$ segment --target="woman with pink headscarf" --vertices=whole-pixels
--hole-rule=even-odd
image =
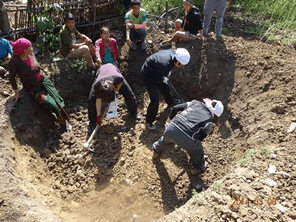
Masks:
[[[62,109],[64,106],[64,101],[59,95],[49,78],[44,75],[41,71],[41,68],[32,52],[32,44],[29,40],[24,38],[20,38],[14,42],[12,40],[10,43],[13,48],[13,55],[8,64],[10,82],[16,94],[8,100],[13,100],[17,101],[20,96],[19,90],[16,81],[16,75],[18,75],[23,86],[24,91],[28,93],[34,97],[37,102],[43,106],[52,110],[56,115],[58,119],[67,119],[67,115],[64,115],[64,111]]]

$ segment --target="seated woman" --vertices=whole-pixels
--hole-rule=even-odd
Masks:
[[[119,52],[116,40],[114,38],[110,38],[110,29],[107,27],[103,27],[100,31],[100,36],[102,37],[95,42],[95,48],[96,46],[95,52],[97,59],[97,63],[99,67],[103,64],[111,63],[116,66],[117,66],[118,62],[118,56]]]
[[[96,126],[101,124],[101,115],[102,115],[101,111],[103,102],[109,103],[115,100],[115,95],[119,92],[124,96],[127,107],[130,115],[136,119],[141,119],[140,115],[138,115],[137,110],[136,98],[132,90],[129,85],[125,79],[116,67],[112,64],[106,64],[101,66],[101,67],[97,72],[97,76],[93,84],[89,95],[88,102],[88,106],[89,128],[89,133],[91,133]]]
[[[33,96],[36,101],[44,107],[52,110],[56,115],[57,119],[62,120],[68,120],[68,116],[63,109],[64,105],[64,102],[53,85],[49,78],[44,75],[41,71],[41,68],[32,52],[32,43],[28,40],[24,38],[20,38],[14,42],[10,42],[13,47],[13,55],[8,64],[10,82],[16,94],[8,99],[17,101],[20,95],[16,81],[16,75],[18,75],[23,86],[24,91],[28,93]]]

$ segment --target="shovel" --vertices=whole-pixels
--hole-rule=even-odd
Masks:
[[[91,144],[91,142],[93,138],[97,132],[99,128],[99,125],[96,125],[95,129],[94,129],[86,143],[83,144],[83,146],[84,148],[89,150],[90,152],[94,152],[94,150],[90,148]],[[103,117],[102,119],[103,121],[103,119],[106,115],[108,111],[110,105],[109,103],[105,110],[103,115],[101,116]]]
[[[169,87],[175,94],[182,103],[184,102],[181,98],[181,97],[174,87],[169,80],[167,80],[167,84]]]

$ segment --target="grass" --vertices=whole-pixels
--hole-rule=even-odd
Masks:
[[[199,204],[197,205],[202,205],[205,199],[205,197],[209,195],[211,191],[209,190],[216,191],[217,191],[221,189],[222,188],[222,184],[217,182],[213,184],[209,187],[211,188],[206,190],[207,191],[199,192],[195,190],[197,189],[192,189],[192,195],[194,199],[195,203]]]
[[[166,0],[142,0],[141,2],[142,6],[149,14],[160,15],[164,13],[165,11],[166,4]],[[168,3],[168,7],[169,9],[173,8],[177,6],[181,6],[183,5],[183,0],[169,0]],[[195,0],[195,4],[196,6],[200,6],[203,5],[203,1],[201,0]],[[180,8],[184,9],[182,7]]]
[[[296,40],[296,31],[292,31],[296,29],[296,0],[233,0],[231,5],[241,8],[245,11],[245,15],[250,16],[257,22],[259,23],[262,29],[246,30],[252,33],[257,33],[261,37],[266,36],[269,40],[273,41],[282,40],[283,43],[290,43]]]
[[[258,153],[262,153],[268,156],[270,156],[270,155],[272,152],[270,147],[265,146],[263,147],[262,147],[258,149],[252,150],[248,150],[245,155],[244,154],[242,158],[241,159],[240,164],[242,167],[246,166],[247,162],[251,159]]]
[[[259,35],[257,36],[261,37],[265,37],[271,41],[276,41],[280,40],[283,44],[289,44],[296,41],[296,0],[232,0],[232,6],[244,10],[244,16],[249,17],[257,23],[258,23],[260,28],[255,28],[246,30],[247,33]],[[165,12],[166,0],[142,0],[142,6],[149,14],[160,15]],[[168,5],[169,9],[173,8],[176,6],[182,6],[182,0],[169,0]],[[176,18],[181,17],[179,16],[184,14],[183,6],[180,9],[169,14]],[[195,5],[202,9],[203,5],[203,0],[195,0]],[[228,32],[228,30],[223,30],[224,34]],[[176,14],[178,15],[171,15]]]

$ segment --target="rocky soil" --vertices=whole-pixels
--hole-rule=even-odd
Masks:
[[[208,167],[204,173],[198,176],[191,175],[188,155],[184,150],[176,146],[164,153],[160,160],[152,161],[151,144],[160,137],[169,113],[167,106],[162,100],[157,121],[157,130],[153,132],[145,129],[144,119],[136,121],[128,116],[123,97],[119,96],[119,115],[117,119],[104,120],[92,146],[96,150],[93,154],[84,150],[82,145],[87,137],[87,97],[95,74],[88,72],[78,72],[72,68],[63,60],[52,62],[51,58],[39,57],[66,103],[66,110],[71,116],[72,131],[67,131],[64,123],[55,123],[52,115],[38,106],[23,93],[21,99],[15,104],[7,101],[7,97],[13,93],[7,79],[0,79],[1,104],[0,199],[0,221],[189,221],[295,221],[296,203],[292,193],[295,186],[295,132],[287,133],[290,123],[296,121],[295,116],[295,62],[296,53],[294,49],[283,45],[259,41],[255,37],[244,32],[244,28],[253,26],[229,14],[225,25],[230,31],[219,41],[211,33],[205,44],[198,40],[186,43],[180,43],[175,46],[188,48],[191,55],[191,62],[183,69],[175,68],[172,73],[172,82],[185,101],[207,97],[221,100],[226,108],[220,122],[222,127],[216,129],[204,142],[205,153],[207,157]],[[168,37],[155,28],[149,32],[147,40],[151,40],[146,51],[130,51],[128,46],[119,40],[124,60],[120,62],[120,68],[136,94],[140,113],[144,116],[149,100],[139,72],[146,57],[159,50],[159,43]]]

